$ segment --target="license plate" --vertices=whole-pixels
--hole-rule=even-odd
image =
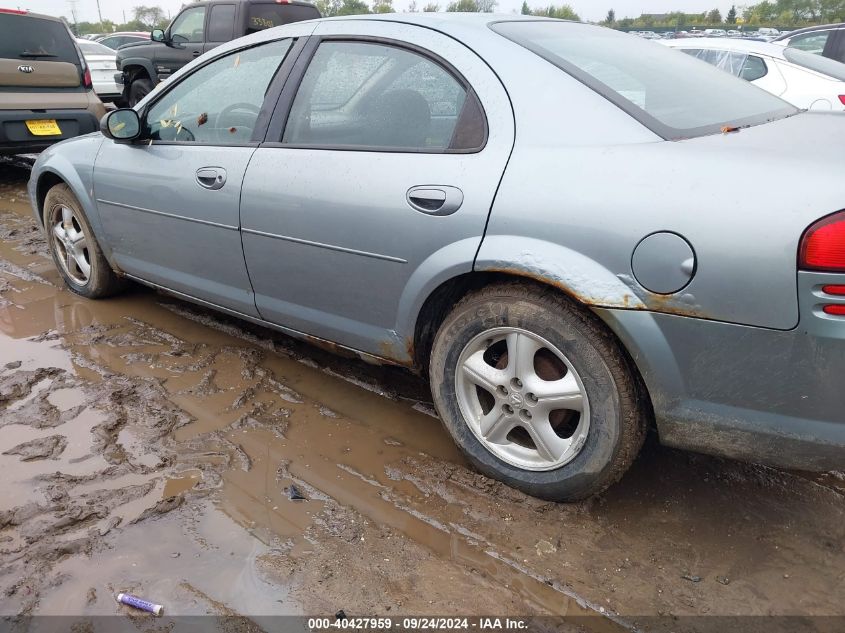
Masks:
[[[37,136],[61,135],[62,131],[55,120],[27,120],[25,123],[30,133]]]

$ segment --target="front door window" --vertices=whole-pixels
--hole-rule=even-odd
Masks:
[[[222,144],[242,143],[250,140],[270,82],[290,47],[292,40],[286,39],[261,45],[224,56],[197,70],[176,85],[149,108],[145,118],[147,137],[154,140]]]

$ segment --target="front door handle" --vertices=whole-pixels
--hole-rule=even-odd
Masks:
[[[463,203],[463,194],[461,190],[455,187],[442,185],[423,185],[413,187],[407,191],[407,203],[416,210],[429,215],[442,216],[449,215],[457,211]]]
[[[226,182],[226,170],[219,167],[205,167],[197,170],[196,177],[198,184],[202,187],[211,190],[217,190],[223,187]]]
[[[201,55],[201,51],[197,50],[196,50],[192,52],[192,56],[196,58],[197,57]]]

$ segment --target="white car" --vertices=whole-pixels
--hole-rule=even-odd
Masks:
[[[802,109],[845,111],[845,64],[800,50],[763,42],[722,38],[702,38],[693,42],[688,40],[669,40],[661,43],[689,54],[746,80]]]
[[[86,39],[78,38],[77,43],[89,68],[95,93],[103,101],[113,101],[121,97],[123,87],[115,82],[115,75],[117,71],[115,51],[103,45]]]
[[[706,37],[727,37],[727,31],[723,29],[705,29],[704,33]]]

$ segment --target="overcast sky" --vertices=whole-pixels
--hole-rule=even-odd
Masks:
[[[597,21],[602,20],[610,8],[615,9],[617,18],[638,16],[642,13],[659,13],[677,10],[693,13],[718,8],[725,14],[729,9],[732,3],[721,0],[569,0],[569,3],[584,20]],[[127,18],[131,19],[132,7],[138,5],[158,5],[175,16],[185,0],[99,0],[102,18],[122,23],[124,10]],[[67,0],[0,0],[0,4],[52,15],[64,15],[70,19],[71,2]],[[97,0],[75,0],[78,21],[98,21],[97,12]],[[496,11],[508,13],[519,10],[523,0],[500,0]],[[560,0],[528,0],[530,6],[535,7],[566,3]],[[401,10],[407,7],[409,0],[394,0],[394,7]],[[417,6],[422,7],[427,1],[417,0]],[[445,6],[449,0],[440,0],[440,4]]]

